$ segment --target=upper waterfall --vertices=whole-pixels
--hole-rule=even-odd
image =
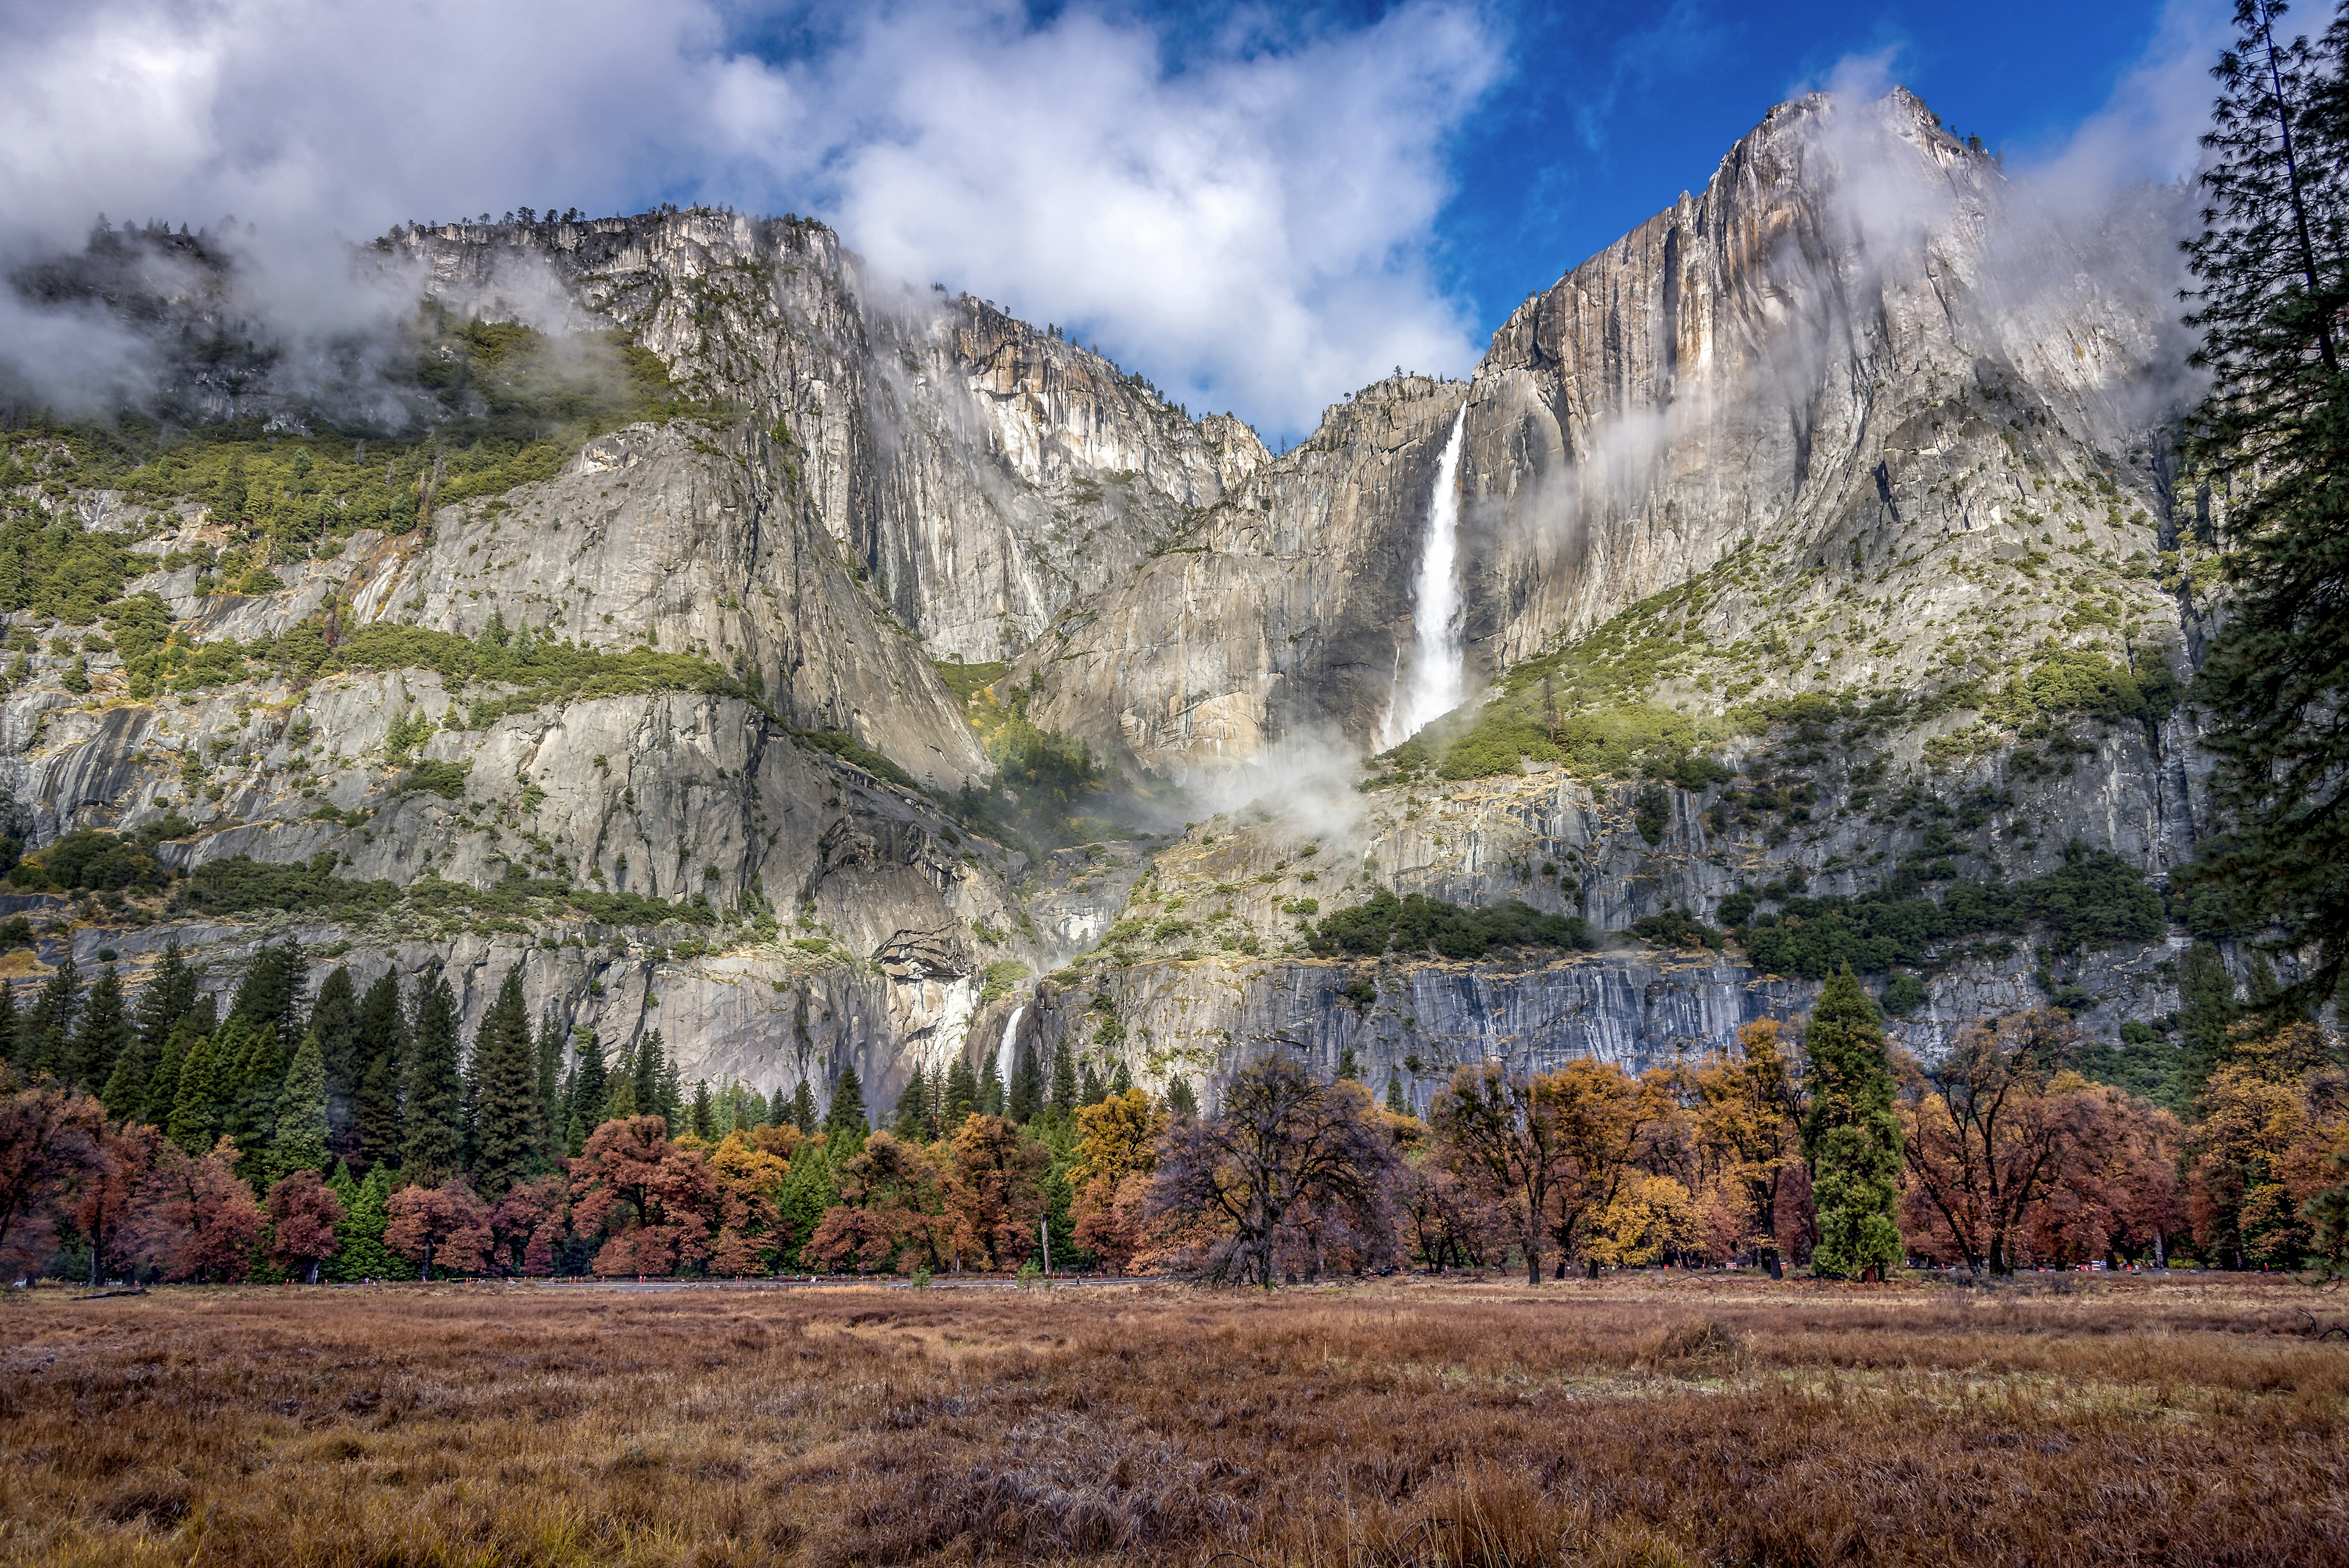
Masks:
[[[1430,506],[1429,522],[1413,593],[1413,648],[1408,673],[1391,695],[1387,714],[1377,739],[1381,749],[1396,745],[1461,702],[1464,686],[1463,607],[1457,575],[1458,472],[1467,405],[1464,400],[1440,458]]]

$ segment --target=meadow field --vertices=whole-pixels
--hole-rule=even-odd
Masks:
[[[2349,1561],[2349,1301],[2274,1276],[2151,1279],[2044,1275],[2003,1286],[1773,1284],[1752,1276],[1645,1274],[1547,1285],[1408,1282],[1260,1293],[1183,1287],[625,1289],[509,1284],[176,1289],[92,1301],[57,1287],[8,1293],[0,1327],[0,1559],[47,1563],[466,1564],[1065,1562],[1377,1564],[2310,1563]]]

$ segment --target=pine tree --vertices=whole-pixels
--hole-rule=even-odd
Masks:
[[[325,1170],[330,1158],[327,1078],[324,1063],[324,1050],[316,1028],[305,1035],[287,1068],[274,1113],[274,1129],[266,1162],[272,1182],[301,1170]]]
[[[135,1011],[136,1026],[150,1053],[150,1060],[159,1062],[174,1027],[195,1006],[200,988],[200,976],[186,961],[176,937],[168,942],[162,956],[138,996]]]
[[[812,1136],[818,1130],[818,1120],[811,1082],[803,1075],[796,1087],[791,1102],[790,1122],[804,1135]]]
[[[167,1137],[190,1155],[199,1158],[210,1152],[222,1129],[217,1086],[220,1076],[212,1035],[190,1038],[172,1080],[173,1097],[171,1110],[162,1123]]]
[[[1046,1106],[1047,1112],[1058,1120],[1066,1121],[1072,1118],[1078,1103],[1078,1084],[1072,1055],[1067,1041],[1063,1038],[1056,1043],[1053,1052],[1050,1095]]]
[[[229,1015],[254,1027],[273,1029],[279,1040],[297,1039],[303,1025],[302,1011],[305,968],[298,945],[288,942],[263,948],[251,961],[241,981]]]
[[[19,1027],[18,1063],[29,1075],[46,1073],[61,1078],[70,1071],[72,1031],[80,1009],[80,984],[74,957],[68,949],[43,987],[34,1007],[26,1012]]]
[[[776,1120],[772,1107],[766,1096],[754,1087],[747,1090],[743,1109],[739,1113],[738,1125],[746,1129],[750,1129],[775,1125]]]
[[[2189,440],[2189,455],[2226,489],[2226,573],[2233,590],[2194,688],[2227,826],[2208,842],[2186,877],[2196,923],[2206,929],[2284,924],[2292,949],[2313,952],[2292,997],[2301,1005],[2331,996],[2349,966],[2349,731],[2336,717],[2349,707],[2349,15],[2317,42],[2278,37],[2281,0],[2238,0],[2239,41],[2213,70],[2221,87],[2205,148],[2203,233],[2186,246],[2199,283],[2189,323],[2205,334],[2195,359],[2212,378]]]
[[[1403,1092],[1399,1071],[1391,1067],[1385,1098],[1385,1108],[1392,1114],[1399,1116],[1408,1116],[1412,1114],[1411,1106]]]
[[[1897,1217],[1903,1143],[1893,1104],[1894,1083],[1878,1014],[1848,965],[1825,982],[1804,1036],[1810,1064],[1805,1084],[1812,1103],[1802,1133],[1811,1168],[1819,1238],[1812,1257],[1815,1272],[1834,1277],[1880,1279],[1901,1262],[1904,1254]]]
[[[341,1281],[414,1279],[415,1266],[389,1251],[382,1241],[388,1222],[388,1205],[394,1189],[394,1177],[389,1164],[377,1164],[346,1201],[346,1219],[337,1227],[338,1251],[326,1265],[329,1277]]]
[[[408,1181],[435,1186],[458,1171],[464,1148],[463,1100],[457,1008],[452,989],[444,976],[421,984],[408,1051],[409,1069],[402,1101],[403,1139],[400,1168]]]
[[[175,1106],[184,1061],[198,1041],[206,1038],[210,1032],[211,1009],[203,1004],[191,1009],[168,1035],[162,1054],[150,1077],[146,1103],[140,1119],[158,1127],[167,1127]]]
[[[96,1092],[109,1080],[117,1062],[136,1037],[114,963],[104,964],[84,1003],[71,1052],[73,1080],[85,1090]]]
[[[601,1042],[591,1028],[581,1024],[573,1033],[574,1060],[566,1087],[564,1109],[565,1138],[568,1153],[574,1158],[583,1151],[586,1138],[600,1123],[610,1089]]]
[[[927,1085],[924,1075],[917,1070],[910,1075],[905,1089],[900,1095],[890,1129],[900,1138],[914,1141],[928,1141],[929,1113]]]
[[[551,1169],[566,1153],[567,1117],[561,1087],[562,1066],[565,1038],[551,1007],[543,1012],[535,1049],[539,1097],[539,1118],[543,1132],[542,1166]]]
[[[1107,1085],[1092,1062],[1089,1059],[1082,1066],[1077,1100],[1080,1106],[1092,1106],[1100,1104],[1108,1095]]]
[[[835,1149],[861,1146],[869,1129],[866,1108],[859,1077],[853,1064],[843,1066],[835,1082],[823,1128],[831,1137]]]
[[[370,984],[360,1003],[355,1053],[361,1063],[347,1152],[364,1170],[398,1163],[404,1140],[400,1102],[406,1066],[406,1024],[396,975],[388,971]]]
[[[545,1141],[536,1048],[522,988],[520,966],[510,968],[476,1035],[472,1055],[476,1088],[473,1176],[475,1189],[485,1197],[497,1198],[539,1169]]]
[[[1198,1101],[1186,1078],[1177,1075],[1170,1079],[1165,1098],[1166,1108],[1171,1116],[1195,1116],[1199,1114]]]
[[[958,1053],[947,1068],[939,1119],[942,1132],[948,1137],[978,1109],[979,1087],[968,1058]]]
[[[1007,1114],[1012,1121],[1023,1124],[1035,1118],[1043,1108],[1044,1081],[1042,1067],[1034,1045],[1030,1043],[1020,1047],[1016,1054],[1013,1072],[1007,1094]]]
[[[329,1125],[333,1140],[337,1147],[347,1147],[363,1065],[358,1055],[358,1000],[348,967],[339,966],[323,982],[311,1011],[309,1030],[318,1040],[326,1087]]]
[[[1109,1094],[1115,1096],[1121,1096],[1131,1091],[1133,1085],[1128,1063],[1122,1057],[1116,1062],[1109,1085]]]
[[[264,1168],[266,1153],[274,1135],[274,1116],[290,1057],[272,1025],[252,1023],[233,1015],[214,1039],[219,1064],[228,1075],[222,1085],[226,1096],[223,1128],[235,1140],[242,1155],[238,1173],[249,1180],[257,1180]],[[224,1043],[233,1036],[237,1040],[233,1048]]]
[[[143,1038],[134,1033],[119,1055],[114,1067],[98,1096],[109,1117],[119,1121],[142,1119],[154,1066]]]
[[[996,1051],[989,1051],[984,1058],[977,1091],[976,1108],[979,1114],[993,1116],[1004,1116],[1007,1113],[1007,1093]]]
[[[661,1116],[666,1119],[670,1116],[663,1096],[666,1064],[662,1033],[656,1028],[637,1042],[631,1062],[630,1072],[637,1114]]]
[[[647,1039],[657,1064],[656,1091],[658,1112],[672,1127],[680,1125],[686,1108],[677,1062],[664,1048],[660,1032],[656,1029]]]

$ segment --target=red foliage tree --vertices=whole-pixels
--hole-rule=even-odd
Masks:
[[[15,1091],[0,1101],[0,1276],[12,1282],[39,1269],[56,1251],[58,1224],[69,1216],[84,1189],[106,1169],[105,1113],[97,1101],[85,1095],[65,1092],[47,1082]]]
[[[74,1214],[75,1222],[91,1242],[89,1282],[95,1289],[109,1270],[126,1275],[136,1268],[132,1247],[138,1193],[152,1169],[164,1137],[159,1128],[128,1121],[108,1130],[100,1141],[101,1165],[94,1179],[84,1183]]]
[[[941,1160],[919,1144],[902,1140],[885,1131],[874,1133],[862,1150],[841,1168],[840,1202],[827,1209],[803,1248],[804,1254],[836,1271],[851,1267],[868,1274],[897,1266],[934,1265],[951,1246],[949,1222],[944,1215]]]
[[[302,1274],[305,1283],[316,1283],[320,1263],[337,1250],[336,1226],[347,1213],[338,1197],[325,1185],[315,1169],[304,1168],[281,1179],[270,1190],[267,1206],[271,1227],[270,1259],[279,1268]]]
[[[264,1212],[248,1184],[236,1176],[234,1168],[241,1156],[233,1141],[223,1136],[210,1153],[197,1160],[167,1142],[158,1147],[156,1162],[133,1200],[134,1215],[129,1227],[134,1254],[141,1263],[157,1268],[165,1280],[231,1282],[243,1279],[264,1223]]]
[[[572,1162],[571,1209],[573,1227],[581,1237],[603,1237],[592,1267],[599,1276],[666,1275],[710,1257],[710,1236],[721,1198],[716,1179],[698,1151],[671,1144],[662,1117],[640,1116],[606,1121],[590,1136],[580,1157]]]
[[[543,1276],[553,1272],[554,1251],[566,1221],[568,1185],[564,1176],[552,1174],[514,1185],[490,1210],[492,1266],[510,1274]]]
[[[1039,1245],[1038,1225],[1046,1207],[1041,1180],[1050,1162],[1050,1151],[1040,1143],[1022,1139],[1019,1128],[1003,1117],[973,1114],[953,1131],[949,1143],[944,1193],[949,1254],[957,1264],[968,1263],[982,1269],[1017,1268]]]
[[[395,1193],[388,1202],[384,1244],[392,1251],[419,1264],[423,1280],[430,1280],[435,1262],[454,1272],[474,1272],[484,1268],[492,1239],[488,1210],[462,1179],[453,1178],[437,1188],[408,1187]]]

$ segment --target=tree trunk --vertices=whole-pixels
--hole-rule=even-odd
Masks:
[[[1777,1250],[1774,1247],[1764,1251],[1764,1265],[1771,1279],[1775,1281],[1783,1280],[1783,1263]]]
[[[306,1273],[306,1283],[314,1286],[317,1284],[320,1267],[320,1261],[314,1259],[310,1262]]]
[[[1540,1247],[1537,1235],[1528,1236],[1526,1245],[1528,1285],[1537,1287],[1540,1282]]]
[[[1586,1260],[1587,1278],[1590,1281],[1595,1282],[1599,1278],[1600,1271],[1599,1264],[1595,1258]]]

